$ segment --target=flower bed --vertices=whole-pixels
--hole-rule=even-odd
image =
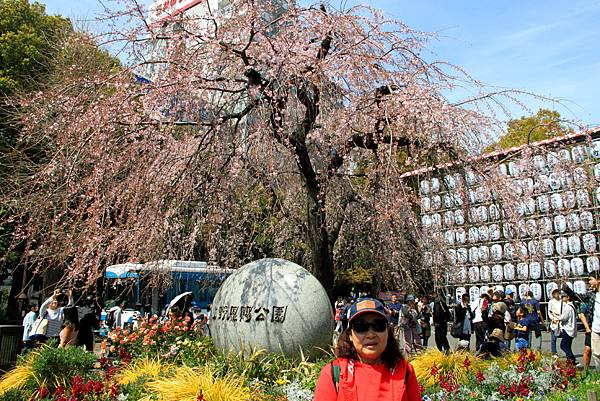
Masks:
[[[152,320],[141,324],[137,331],[113,331],[102,346],[103,355],[99,358],[78,348],[62,349],[44,347],[20,358],[16,368],[4,375],[0,382],[0,401],[27,400],[60,401],[100,400],[104,401],[169,400],[212,401],[310,401],[321,369],[332,355],[316,361],[294,360],[259,350],[237,355],[224,355],[216,350],[211,340],[188,328],[187,322],[163,323]],[[423,399],[434,401],[473,400],[555,400],[584,401],[586,390],[600,387],[600,374],[579,372],[565,362],[539,353],[524,351],[487,361],[465,352],[445,354],[433,349],[429,349],[411,360],[423,389]]]

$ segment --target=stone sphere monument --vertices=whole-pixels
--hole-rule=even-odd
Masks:
[[[272,258],[268,258],[252,262],[240,268],[225,280],[216,295],[212,306],[211,331],[216,346],[223,351],[248,352],[253,349],[262,349],[292,357],[297,356],[302,352],[305,356],[315,356],[330,347],[333,331],[333,312],[327,293],[317,279],[302,267],[287,260]]]

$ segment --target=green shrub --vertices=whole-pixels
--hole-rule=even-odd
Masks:
[[[77,375],[83,377],[87,377],[97,359],[93,353],[90,353],[79,347],[65,348],[55,348],[46,346],[39,350],[39,354],[31,363],[31,367],[35,376],[43,380],[47,386],[54,388],[58,386],[66,387],[67,383],[71,383],[73,377]]]
[[[12,389],[5,392],[0,395],[0,401],[25,401],[29,399],[28,394],[26,391],[19,389]]]

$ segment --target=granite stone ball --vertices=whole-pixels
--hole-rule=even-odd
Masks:
[[[226,279],[217,292],[212,305],[211,330],[215,345],[224,352],[240,352],[248,353],[253,350],[264,349],[270,352],[283,354],[290,357],[299,356],[316,356],[329,349],[332,339],[334,321],[332,308],[326,291],[317,279],[304,268],[287,260],[272,258],[266,258],[248,264],[238,269]]]

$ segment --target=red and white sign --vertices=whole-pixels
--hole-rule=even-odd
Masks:
[[[149,22],[153,24],[158,23],[175,16],[199,4],[200,3],[210,1],[208,0],[158,0],[150,7]]]

